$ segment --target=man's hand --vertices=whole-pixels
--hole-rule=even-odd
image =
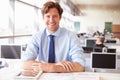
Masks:
[[[32,75],[36,75],[34,74],[40,72],[38,71],[47,72],[80,72],[84,71],[84,67],[79,64],[80,63],[67,61],[62,61],[58,63],[49,63],[45,62],[33,61],[25,61],[27,62],[23,62],[23,69],[25,70],[29,70],[33,71],[32,74]]]
[[[75,62],[65,61],[65,60],[61,62],[56,65],[61,65],[63,68],[64,72],[79,72],[84,71],[84,67],[82,67],[79,63]]]
[[[33,61],[25,61],[24,63],[23,61],[22,71],[22,75],[27,76],[35,76],[40,72],[42,71],[40,66],[39,63],[41,62]]]

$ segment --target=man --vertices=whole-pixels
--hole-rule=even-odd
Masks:
[[[39,32],[34,35],[33,36],[31,41],[28,45],[25,53],[22,54],[23,66],[22,68],[27,71],[30,70],[37,71],[42,70],[44,72],[73,72],[84,71],[84,62],[83,51],[80,45],[79,38],[78,40],[77,35],[69,31],[64,28],[59,27],[59,23],[61,19],[63,11],[63,10],[57,2],[51,2],[51,1],[44,4],[41,11],[42,11],[43,20],[44,20],[46,27],[44,30]],[[54,37],[54,43],[55,49],[49,49],[50,43],[49,45],[50,39],[50,35],[53,35]],[[55,59],[54,58],[53,62],[49,62],[49,51],[51,51],[55,53],[54,55]],[[31,74],[24,72],[24,75],[34,75],[32,74]],[[37,66],[39,67],[32,67],[34,66],[38,65]],[[51,59],[53,59],[52,57]]]

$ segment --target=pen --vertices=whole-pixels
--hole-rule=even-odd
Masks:
[[[19,74],[16,75],[19,76],[23,73],[21,71]]]

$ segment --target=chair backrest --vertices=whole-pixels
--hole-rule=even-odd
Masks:
[[[93,52],[102,52],[102,48],[100,47],[94,47],[93,50]]]
[[[105,43],[116,43],[118,41],[114,40],[106,40]]]
[[[95,47],[93,48],[93,52],[103,52],[103,48]],[[107,53],[116,53],[116,49],[112,48],[107,48]]]
[[[116,53],[116,49],[112,48],[108,48],[107,51],[109,53]]]

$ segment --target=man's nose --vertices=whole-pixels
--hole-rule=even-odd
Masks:
[[[52,17],[50,17],[50,21],[53,21],[55,19]]]

